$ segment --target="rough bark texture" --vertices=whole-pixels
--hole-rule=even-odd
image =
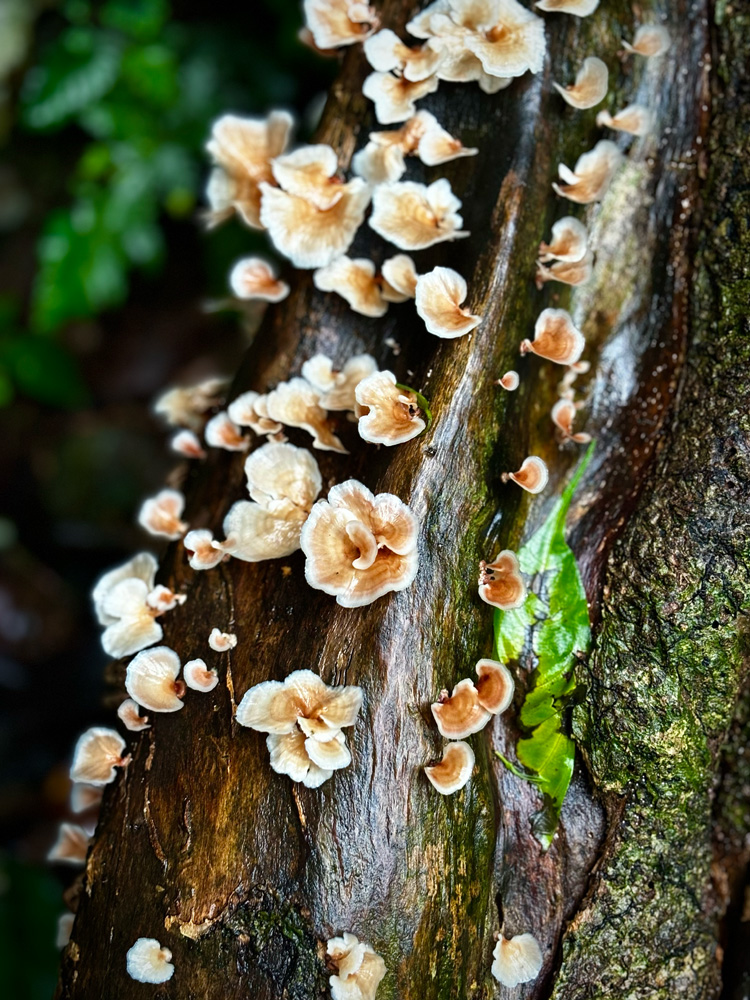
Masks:
[[[203,575],[189,570],[180,544],[167,553],[162,578],[190,595],[165,621],[165,640],[185,659],[201,655],[220,670],[221,685],[133,739],[133,763],[107,794],[60,980],[59,998],[205,997],[309,1000],[328,988],[320,944],[333,932],[352,930],[384,956],[389,971],[377,995],[382,1000],[479,1000],[499,993],[489,973],[494,931],[535,932],[547,957],[542,977],[512,993],[521,998],[705,998],[719,995],[718,924],[744,867],[741,750],[749,708],[739,706],[746,650],[741,625],[749,574],[748,458],[750,237],[747,230],[750,97],[744,75],[750,18],[744,12],[687,0],[641,3],[638,21],[666,18],[675,44],[661,60],[618,59],[619,40],[634,30],[630,5],[612,0],[589,18],[549,17],[546,71],[491,97],[472,87],[444,86],[423,104],[481,154],[424,174],[451,178],[473,238],[419,255],[420,269],[447,262],[469,278],[471,307],[486,318],[474,335],[452,343],[430,337],[407,304],[378,322],[355,316],[334,296],[321,296],[304,273],[294,276],[291,298],[273,308],[241,367],[233,391],[274,386],[318,349],[341,361],[363,349],[431,398],[436,419],[426,436],[394,449],[365,447],[342,420],[350,457],[318,454],[328,484],[353,476],[407,500],[423,520],[420,575],[413,588],[363,609],[346,610],[304,585],[302,556],[254,566],[234,561]],[[475,596],[478,559],[519,541],[541,520],[578,455],[555,444],[549,413],[561,371],[516,352],[542,307],[568,305],[587,334],[589,424],[599,443],[574,512],[573,538],[596,623],[594,652],[580,670],[589,692],[573,723],[583,755],[551,851],[543,855],[528,826],[538,794],[503,769],[491,750],[509,751],[517,737],[512,711],[471,740],[478,759],[473,781],[455,797],[440,798],[423,778],[422,765],[439,757],[442,742],[430,721],[429,703],[492,651],[492,614]],[[569,81],[585,54],[609,61],[612,109],[637,100],[657,111],[655,136],[629,144],[629,158],[603,204],[586,212],[598,257],[594,282],[576,294],[554,285],[538,294],[532,282],[537,243],[569,208],[549,188],[558,162],[571,163],[598,138],[593,112],[573,112],[551,93],[551,80]],[[317,669],[327,682],[362,684],[366,706],[351,739],[354,763],[317,790],[303,789],[270,771],[263,737],[235,725],[232,710],[249,686],[301,667]],[[366,68],[361,52],[350,51],[329,102],[320,134],[348,160],[374,124],[360,91]],[[190,524],[217,528],[230,504],[243,495],[242,458],[216,453],[187,482]],[[126,977],[124,953],[141,935],[157,937],[172,950],[177,973],[169,984],[146,988]],[[552,486],[534,502],[498,477],[531,453],[546,457]],[[209,653],[206,638],[214,624],[237,632],[240,644],[228,656]],[[396,0],[385,0],[383,23],[398,28],[411,12]],[[507,395],[492,382],[511,366],[523,376],[520,391]],[[353,250],[388,255],[365,226]],[[396,358],[383,343],[389,336],[403,348]]]

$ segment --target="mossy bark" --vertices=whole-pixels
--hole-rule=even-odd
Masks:
[[[550,16],[546,71],[491,97],[472,87],[444,86],[423,104],[481,155],[413,176],[448,176],[461,198],[471,239],[419,255],[418,267],[451,264],[469,279],[470,306],[485,317],[476,333],[453,343],[431,339],[409,306],[393,308],[383,321],[366,320],[313,289],[309,275],[295,274],[291,297],[271,310],[239,372],[232,392],[272,387],[319,349],[339,362],[364,349],[431,400],[436,418],[426,436],[394,449],[365,448],[344,420],[339,427],[352,455],[318,454],[327,485],[354,475],[375,491],[390,490],[409,502],[423,521],[420,573],[414,587],[362,609],[346,610],[304,584],[301,556],[256,566],[233,561],[202,575],[188,569],[180,544],[166,553],[162,578],[189,598],[165,620],[165,641],[183,657],[210,656],[205,639],[214,625],[237,632],[238,649],[215,660],[223,683],[134,739],[132,765],[107,792],[70,945],[64,954],[58,997],[130,1000],[144,993],[125,973],[125,953],[139,935],[157,937],[174,952],[175,977],[152,996],[313,1000],[327,987],[321,944],[330,934],[350,929],[382,953],[389,971],[377,995],[382,1000],[485,1000],[499,991],[489,972],[494,931],[536,933],[547,956],[542,976],[513,995],[527,997],[718,997],[717,926],[728,897],[713,890],[711,863],[715,832],[744,816],[729,775],[716,807],[723,743],[740,698],[745,653],[740,614],[748,587],[747,440],[750,386],[746,308],[750,269],[747,209],[750,110],[743,72],[749,49],[746,16],[718,7],[716,26],[705,3],[642,3],[641,20],[666,19],[675,42],[660,60],[618,59],[619,41],[633,32],[633,10],[617,0],[586,19]],[[428,785],[420,768],[440,756],[441,742],[430,722],[429,703],[492,651],[492,614],[476,597],[476,564],[500,546],[513,546],[540,521],[576,459],[575,449],[557,447],[548,417],[560,371],[516,352],[543,306],[569,306],[590,342],[589,426],[599,443],[574,513],[573,537],[595,621],[595,649],[580,673],[589,690],[573,724],[583,754],[553,847],[543,855],[529,828],[537,793],[504,770],[491,751],[510,749],[517,736],[511,711],[472,739],[478,767],[464,791],[444,800]],[[549,188],[558,162],[571,163],[597,139],[593,112],[573,112],[553,94],[550,80],[567,81],[589,53],[609,61],[612,109],[637,99],[656,110],[655,136],[637,141],[603,206],[586,211],[597,254],[596,279],[583,290],[533,289],[535,250],[554,219],[569,212]],[[302,789],[270,771],[263,738],[233,722],[234,707],[251,684],[310,666],[331,683],[359,683],[367,692],[363,716],[352,735],[353,764],[317,790]],[[360,87],[367,69],[360,51],[350,51],[326,110],[320,134],[347,162],[375,122]],[[190,525],[216,527],[243,490],[242,458],[213,453],[202,469],[185,472]],[[534,502],[499,477],[531,452],[545,456],[553,472],[550,490]],[[519,392],[506,394],[493,381],[512,366],[523,375]],[[365,226],[352,252],[388,256]],[[398,28],[412,11],[385,0],[383,23]],[[392,336],[402,349],[396,358],[384,342]]]

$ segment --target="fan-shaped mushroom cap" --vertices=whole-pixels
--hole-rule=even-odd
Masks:
[[[422,249],[443,241],[466,237],[469,233],[460,229],[464,219],[458,214],[462,202],[453,194],[448,179],[441,178],[428,186],[410,181],[382,185],[375,188],[373,195],[373,210],[368,223],[380,236],[404,250]]]
[[[83,827],[77,824],[67,823],[60,823],[57,839],[47,854],[47,860],[51,862],[59,862],[74,865],[81,865],[85,864],[87,852],[91,839],[90,833]]]
[[[485,727],[491,716],[479,702],[477,689],[471,679],[466,678],[456,683],[449,698],[446,690],[441,696],[441,701],[431,704],[431,710],[439,731],[445,738],[460,740],[479,731]]]
[[[131,758],[123,756],[126,746],[125,741],[115,730],[101,727],[92,727],[80,736],[75,748],[70,773],[70,780],[98,786],[108,784],[116,778],[116,767],[126,767]]]
[[[370,141],[352,158],[352,170],[355,175],[363,178],[371,186],[398,181],[402,177],[406,169],[403,150],[397,144],[385,145]]]
[[[218,673],[214,670],[209,670],[203,659],[198,658],[187,662],[183,668],[183,676],[187,687],[193,690],[203,692],[209,692],[217,686],[218,682]]]
[[[439,165],[462,157],[473,156],[479,152],[478,148],[465,147],[460,140],[454,137],[433,118],[433,124],[426,128],[419,141],[417,152],[418,157],[425,165],[432,166]]]
[[[289,776],[293,781],[298,782],[310,788],[317,788],[332,776],[333,769],[321,768],[312,759],[306,749],[308,741],[303,732],[297,730],[291,733],[282,735],[269,734],[266,738],[266,744],[269,751],[271,767],[275,772]]]
[[[571,216],[566,216],[556,221],[552,227],[552,238],[549,244],[542,242],[539,248],[539,260],[545,263],[554,260],[558,260],[573,263],[580,261],[586,254],[588,247],[588,233],[583,223]]]
[[[623,40],[623,48],[628,52],[647,57],[653,57],[661,55],[667,51],[671,44],[671,38],[667,29],[661,25],[640,25],[631,44]]]
[[[596,10],[599,4],[600,0],[538,0],[535,5],[538,9],[549,12],[556,12],[567,13],[582,17],[588,16]]]
[[[363,701],[363,689],[354,685],[330,686],[311,670],[296,670],[282,682],[268,681],[249,688],[237,709],[236,721],[240,724],[264,733],[285,734],[292,733],[301,723],[306,736],[314,736],[319,741],[328,742],[343,728],[354,725]]]
[[[170,950],[161,946],[158,940],[151,938],[142,938],[137,940],[127,953],[126,958],[126,968],[129,976],[139,982],[154,984],[160,984],[170,980],[174,972],[174,966],[171,962],[172,954]]]
[[[255,562],[285,557],[291,554],[300,547],[300,533],[306,514],[297,510],[283,511],[284,516],[278,516],[256,502],[238,501],[231,507],[224,520],[223,527],[226,541],[219,544],[222,552],[242,561]]]
[[[596,57],[588,57],[584,61],[576,76],[575,83],[566,87],[553,82],[553,85],[568,104],[576,109],[586,109],[594,107],[602,101],[607,94],[608,86],[608,69],[606,64],[600,59]]]
[[[206,453],[201,444],[200,440],[194,432],[188,429],[183,429],[174,434],[170,441],[170,447],[174,452],[190,459],[205,459]]]
[[[260,183],[273,181],[270,161],[285,151],[293,124],[292,116],[282,111],[272,111],[266,119],[244,118],[233,115],[224,115],[214,123],[210,140],[206,147],[216,166],[207,191],[211,207],[210,223],[220,222],[234,211],[238,212],[246,223],[253,228],[263,228],[260,218],[261,195]]]
[[[571,440],[582,445],[591,441],[591,437],[588,433],[573,432],[573,426],[578,407],[572,400],[567,398],[561,398],[555,404],[551,412],[551,417],[553,422],[560,431],[562,436],[563,440]]]
[[[300,545],[306,556],[305,575],[309,584],[315,588],[336,596],[338,604],[345,607],[361,607],[388,593],[403,590],[413,582],[418,568],[418,554],[417,547],[419,522],[407,505],[393,495],[385,493],[375,496],[358,481],[350,480],[331,488],[328,499],[315,504],[301,532]]]
[[[281,431],[282,424],[269,418],[267,412],[267,397],[253,391],[247,391],[239,396],[229,404],[227,411],[231,420],[241,426],[250,426],[257,435],[273,435]]]
[[[331,208],[323,211],[304,198],[290,194],[267,183],[261,184],[262,200],[260,216],[276,248],[297,267],[309,269],[325,266],[346,252],[363,220],[371,195],[369,186],[362,178],[356,177],[347,183],[340,185],[341,196]]]
[[[405,154],[413,154],[417,151],[420,139],[428,129],[438,124],[436,119],[429,111],[419,110],[397,129],[371,132],[369,136],[370,141],[378,145],[389,147],[397,147]]]
[[[302,376],[321,394],[320,405],[328,411],[354,411],[356,405],[355,391],[360,382],[377,370],[377,362],[370,354],[357,355],[347,360],[341,370],[334,369],[332,360],[323,354],[316,354],[302,365]]]
[[[530,934],[521,934],[508,939],[500,935],[493,953],[492,975],[503,985],[510,988],[535,979],[541,970],[543,963],[543,957],[537,940]]]
[[[388,308],[388,304],[383,297],[380,284],[376,277],[376,267],[372,261],[364,258],[351,259],[342,255],[326,267],[316,270],[313,275],[313,282],[316,288],[325,292],[335,292],[347,301],[353,311],[365,316],[379,317],[385,314]]]
[[[425,767],[424,770],[427,777],[440,794],[448,795],[460,790],[470,779],[475,763],[475,755],[468,743],[461,741],[449,743],[445,746],[442,759],[439,764]]]
[[[512,610],[522,606],[527,596],[527,589],[521,575],[517,556],[511,550],[502,550],[492,563],[480,562],[479,595],[485,603],[503,610]]]
[[[289,285],[279,279],[275,270],[269,262],[262,258],[253,256],[240,259],[234,266],[230,275],[230,285],[234,294],[239,298],[245,300],[261,300],[271,302],[279,302],[288,296],[290,290]]]
[[[554,260],[549,266],[537,261],[536,285],[539,290],[547,281],[556,281],[573,286],[584,284],[592,278],[594,256],[593,251],[588,250],[581,260],[574,262]]]
[[[157,585],[153,589],[147,596],[146,600],[147,606],[158,614],[162,614],[173,609],[178,606],[184,604],[187,599],[187,594],[177,594],[169,588],[163,585]]]
[[[280,383],[266,398],[267,411],[270,418],[287,426],[303,428],[313,437],[313,448],[348,453],[340,440],[328,427],[326,410],[321,406],[320,394],[303,378],[295,377],[288,381]]]
[[[416,285],[415,299],[417,312],[424,322],[429,333],[442,338],[455,338],[465,335],[478,326],[482,317],[471,313],[467,308],[461,308],[461,304],[465,299],[468,291],[466,282],[462,276],[452,269],[443,267],[435,267],[431,272],[419,276]]]
[[[384,29],[366,39],[363,47],[366,58],[374,70],[383,73],[398,71],[409,81],[417,82],[433,76],[441,60],[441,54],[428,44],[415,48],[409,48],[391,29]]]
[[[517,372],[512,370],[505,373],[496,383],[508,391],[513,391],[517,389],[520,383],[520,378]]]
[[[183,544],[188,554],[188,560],[190,567],[198,571],[212,569],[226,558],[226,554],[222,549],[219,543],[215,543],[212,532],[206,529],[197,529],[186,533]]]
[[[359,941],[356,936],[345,932],[343,936],[328,940],[327,953],[337,966],[338,974],[332,975],[329,979],[332,1000],[374,1000],[377,989],[386,972],[386,967],[382,958],[369,945]]]
[[[224,632],[214,626],[208,638],[208,644],[211,649],[217,652],[226,652],[236,647],[238,642],[237,636],[232,633]]]
[[[102,575],[96,583],[92,592],[92,599],[97,620],[102,625],[110,625],[119,620],[119,614],[113,615],[106,611],[105,603],[114,588],[123,581],[131,579],[143,580],[147,593],[154,588],[154,580],[158,565],[157,561],[151,553],[142,552],[137,554],[127,561]]]
[[[264,445],[252,453],[245,462],[245,472],[249,493],[252,499],[270,509],[287,511],[290,504],[308,514],[322,487],[322,479],[317,462],[310,452],[287,443],[270,442]]]
[[[358,384],[355,393],[359,417],[358,430],[363,440],[376,444],[395,445],[409,440],[421,434],[426,425],[421,416],[416,395],[397,386],[395,375],[391,371],[374,372]]]
[[[549,477],[547,466],[542,459],[536,456],[529,456],[524,460],[518,472],[504,473],[502,477],[503,481],[511,480],[530,493],[535,494],[540,492],[546,487]]]
[[[609,188],[613,177],[623,158],[622,154],[615,144],[608,140],[601,140],[594,148],[580,156],[573,171],[561,164],[558,169],[563,184],[552,183],[552,187],[557,194],[577,203],[586,204],[601,200]]]
[[[541,357],[559,364],[570,365],[577,363],[585,346],[585,340],[582,333],[576,328],[570,315],[565,310],[548,308],[542,311],[536,322],[533,341],[524,340],[520,348],[522,355],[530,351]]]
[[[141,717],[137,704],[130,698],[126,698],[119,706],[117,712],[118,717],[128,730],[136,732],[150,728],[147,716]]]
[[[643,105],[631,104],[624,108],[613,117],[608,111],[604,110],[598,113],[596,120],[597,125],[628,133],[637,136],[643,136],[652,128],[653,116],[650,110]]]
[[[405,254],[397,254],[382,263],[382,274],[389,287],[395,290],[402,300],[415,298],[418,276],[413,259]]]
[[[136,655],[127,668],[125,682],[126,689],[131,698],[139,705],[156,712],[173,712],[182,709],[185,686],[183,682],[177,680],[181,666],[177,653],[169,647],[163,646],[143,651]]]
[[[100,604],[101,614],[110,621],[102,635],[102,647],[108,655],[118,659],[139,651],[159,641],[163,634],[161,626],[155,621],[155,617],[162,612],[149,606],[149,598],[155,591],[150,592],[145,581],[138,578],[130,578],[121,581],[109,589]]]
[[[78,814],[96,808],[98,809],[101,803],[103,795],[103,786],[97,786],[78,782],[74,782],[71,789],[70,798],[70,807],[72,812]]]
[[[362,89],[363,95],[375,103],[375,113],[377,121],[382,124],[392,124],[405,121],[416,113],[416,101],[437,90],[439,82],[435,75],[413,82],[404,76],[396,76],[389,73],[373,72],[365,79]]]
[[[188,525],[179,518],[185,507],[185,499],[182,493],[176,490],[166,489],[161,491],[155,496],[144,501],[139,511],[138,522],[146,531],[155,536],[165,537],[171,540],[176,540],[182,537],[188,529]]]
[[[476,665],[476,671],[478,678],[476,685],[479,704],[492,714],[498,715],[505,711],[512,703],[514,692],[514,679],[506,665],[500,662],[486,658],[478,661]]]
[[[155,413],[163,418],[169,426],[190,428],[196,432],[202,427],[204,414],[215,405],[227,386],[227,380],[222,378],[211,378],[192,386],[171,388],[163,393],[155,400],[153,408]]]
[[[342,182],[338,174],[338,160],[336,152],[330,145],[324,144],[303,146],[290,153],[281,156],[272,161],[271,168],[275,179],[281,188],[288,193],[304,199],[322,210],[331,209],[342,197]]]
[[[250,442],[240,429],[231,419],[227,411],[222,411],[208,421],[204,432],[206,443],[211,447],[219,448],[230,451],[245,451],[249,448]]]
[[[304,0],[304,13],[306,24],[312,34],[316,46],[323,50],[346,46],[365,40],[380,25],[377,11],[366,3],[359,0]]]

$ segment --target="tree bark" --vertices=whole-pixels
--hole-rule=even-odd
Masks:
[[[641,2],[638,22],[666,19],[674,44],[660,60],[619,59],[620,39],[635,32],[631,5],[612,0],[587,19],[550,16],[546,70],[490,97],[474,86],[444,85],[422,105],[481,154],[423,174],[449,176],[472,238],[418,255],[420,271],[445,262],[468,278],[471,308],[485,317],[477,332],[453,343],[430,337],[410,306],[396,307],[380,322],[357,317],[337,298],[315,292],[309,274],[294,274],[290,298],[270,310],[231,390],[270,389],[318,350],[340,362],[365,349],[432,400],[435,419],[427,435],[391,450],[364,446],[344,420],[338,427],[352,454],[316,453],[327,485],[351,477],[407,500],[423,522],[419,576],[411,589],[361,609],[345,610],[304,583],[302,557],[252,565],[234,560],[209,573],[192,573],[179,543],[164,558],[162,578],[189,599],[165,619],[165,641],[185,659],[206,654],[212,626],[237,632],[238,648],[215,658],[222,684],[133,738],[133,762],[106,794],[72,937],[63,959],[58,998],[138,998],[145,992],[125,974],[125,953],[138,936],[155,936],[173,952],[176,975],[152,996],[309,1000],[328,989],[320,942],[349,929],[382,954],[388,969],[378,1000],[479,1000],[499,993],[490,971],[494,932],[536,934],[546,957],[543,974],[512,995],[527,998],[710,998],[721,993],[720,923],[745,867],[742,747],[750,712],[742,699],[747,652],[743,628],[750,574],[748,321],[750,133],[748,12],[702,1]],[[477,563],[501,547],[515,548],[544,517],[579,455],[555,443],[549,416],[561,371],[532,357],[518,360],[518,345],[546,304],[569,307],[588,340],[588,425],[598,444],[573,510],[571,538],[585,581],[594,627],[594,651],[579,669],[588,694],[572,720],[580,755],[557,837],[544,855],[530,829],[539,794],[505,770],[492,751],[512,752],[518,733],[512,709],[471,740],[478,762],[470,785],[449,799],[436,795],[421,770],[442,753],[428,704],[492,652],[492,613],[476,596]],[[609,62],[613,109],[638,100],[657,113],[653,136],[635,142],[604,203],[585,212],[597,258],[593,281],[578,291],[532,284],[537,247],[555,219],[570,212],[549,187],[559,162],[571,163],[598,139],[594,111],[573,112],[554,94],[550,81],[568,82],[590,53]],[[313,791],[270,771],[263,736],[235,725],[233,711],[248,687],[300,668],[317,670],[328,683],[357,683],[367,693],[362,716],[351,737],[353,764]],[[347,162],[375,124],[360,87],[368,69],[360,50],[347,52],[318,133]],[[213,453],[202,468],[185,472],[190,526],[218,527],[229,505],[244,494],[241,457]],[[499,478],[533,452],[546,458],[552,474],[549,490],[534,500]],[[400,30],[412,6],[384,0],[382,24]],[[389,255],[365,226],[351,255]],[[522,373],[520,390],[509,395],[492,383],[510,367]],[[517,705],[523,697],[530,662],[519,664]],[[391,336],[402,346],[396,358],[385,344]]]

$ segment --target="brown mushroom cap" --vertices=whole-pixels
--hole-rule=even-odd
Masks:
[[[518,471],[504,474],[503,480],[509,479],[516,483],[528,492],[535,494],[540,492],[547,486],[549,475],[547,467],[543,460],[537,456],[529,456],[524,461]]]
[[[453,689],[450,697],[444,697],[438,702],[431,704],[431,710],[439,731],[446,738],[460,740],[483,729],[489,720],[490,714],[480,703],[477,690],[472,680],[467,678],[458,682]]]
[[[522,355],[530,351],[541,357],[559,364],[571,365],[577,362],[585,346],[585,339],[573,322],[572,318],[566,310],[548,308],[543,310],[536,321],[533,340],[524,340],[520,347]]]
[[[522,606],[527,596],[527,590],[520,572],[516,555],[511,550],[502,550],[493,563],[480,562],[479,591],[480,598],[487,603],[502,610],[511,610]]]
[[[445,747],[440,764],[424,767],[426,776],[439,793],[446,795],[451,794],[461,789],[470,779],[475,763],[475,757],[473,751],[467,742],[460,741],[448,743]]]
[[[512,703],[515,686],[513,676],[505,664],[491,659],[486,658],[478,661],[476,667],[478,679],[476,686],[479,704],[491,714],[498,715],[505,711]]]

